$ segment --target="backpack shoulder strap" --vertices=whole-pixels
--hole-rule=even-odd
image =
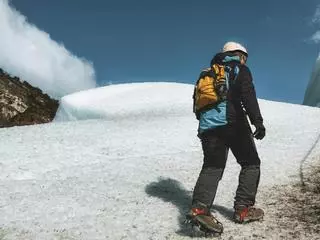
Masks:
[[[226,66],[221,64],[214,64],[212,67],[215,77],[222,78],[225,76],[226,68]]]
[[[232,71],[233,79],[233,81],[234,83],[237,79],[240,71],[240,67],[239,64],[235,64],[237,65],[233,66]]]

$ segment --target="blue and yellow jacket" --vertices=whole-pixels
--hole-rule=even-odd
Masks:
[[[258,103],[251,73],[249,69],[246,65],[241,65],[239,56],[228,53],[220,53],[215,56],[211,62],[211,66],[215,63],[222,64],[229,66],[234,70],[229,78],[229,89],[227,99],[211,109],[201,112],[199,118],[199,126],[198,131],[199,135],[209,130],[229,124],[234,124],[243,122],[247,124],[246,112],[250,120],[253,125],[258,124],[263,122],[263,120]]]

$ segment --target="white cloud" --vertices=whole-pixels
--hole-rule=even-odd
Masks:
[[[315,43],[319,43],[320,41],[320,31],[318,31],[312,35],[311,40],[315,42]]]
[[[315,13],[312,19],[312,24],[315,25],[319,25],[320,23],[320,5],[318,5],[316,9]],[[310,40],[315,43],[319,43],[320,41],[320,30],[316,31],[311,37]]]
[[[9,5],[8,0],[0,0],[0,27],[1,31],[0,42],[0,67],[7,72],[29,82],[31,84],[40,88],[45,92],[54,97],[60,97],[70,93],[86,89],[96,87],[95,74],[92,64],[71,54],[63,45],[52,40],[48,34],[27,21],[25,17],[11,6]]]
[[[320,5],[318,5],[318,6],[312,20],[313,23],[315,24],[320,22]]]

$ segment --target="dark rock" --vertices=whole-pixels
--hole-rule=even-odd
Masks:
[[[45,123],[51,122],[55,116],[57,110],[59,105],[59,101],[51,98],[46,94],[45,94],[38,88],[32,86],[28,83],[24,81],[20,81],[20,79],[16,77],[12,77],[0,69],[0,128],[5,127],[27,125]]]

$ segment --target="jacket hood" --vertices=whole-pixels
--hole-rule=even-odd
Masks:
[[[226,64],[226,63],[234,61],[235,62],[239,62],[240,64],[240,57],[237,55],[229,52],[227,53],[217,53],[213,58],[211,61],[211,67],[214,64]]]

